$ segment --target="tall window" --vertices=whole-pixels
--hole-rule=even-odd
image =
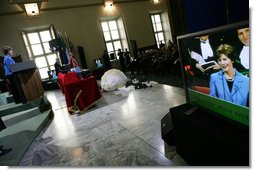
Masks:
[[[163,25],[161,17],[161,14],[151,14],[151,18],[153,26],[153,29],[157,45],[159,48],[160,43],[162,43],[166,44],[164,33]]]
[[[114,54],[114,58],[115,56],[117,60],[118,58],[117,54],[118,49],[121,49],[123,52],[126,47],[129,51],[128,46],[126,33],[125,31],[123,22],[121,18],[118,18],[116,19],[104,21],[101,21],[101,25],[103,33],[106,46],[107,50],[109,54]]]
[[[54,64],[57,58],[59,57],[57,53],[53,52],[50,50],[49,41],[55,38],[53,26],[52,26],[38,30],[36,30],[30,31],[32,30],[26,31],[28,30],[21,31],[26,49],[28,53],[30,59],[35,61],[36,65],[39,70],[40,75],[42,79],[48,78],[48,71],[50,70],[54,70]]]

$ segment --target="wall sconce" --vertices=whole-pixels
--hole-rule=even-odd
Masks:
[[[104,4],[105,8],[107,11],[111,11],[113,8],[113,0],[105,0]]]
[[[26,12],[27,16],[32,16],[30,17],[34,16],[38,16],[40,14],[39,10],[38,5],[37,3],[26,3],[28,4],[24,4],[24,5]]]
[[[152,3],[156,5],[160,3],[160,0],[152,0]]]

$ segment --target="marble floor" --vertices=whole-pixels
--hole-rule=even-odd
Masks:
[[[161,139],[161,120],[168,112],[170,108],[181,104],[185,102],[184,89],[172,86],[159,84],[154,84],[152,88],[138,89],[126,88],[111,92],[103,92],[103,96],[99,102],[94,106],[83,113],[77,113],[73,115],[68,114],[64,95],[58,90],[54,90],[45,92],[46,96],[52,104],[52,108],[54,112],[54,118],[41,132],[24,155],[19,165],[22,166],[49,166],[70,167],[119,166],[125,166],[129,167],[136,166],[158,166],[162,167],[173,166],[182,166],[186,164],[175,151],[174,147],[170,147]]]

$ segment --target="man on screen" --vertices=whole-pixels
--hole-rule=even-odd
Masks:
[[[249,29],[250,28],[247,27],[243,28],[237,29],[237,35],[241,43],[241,45],[237,46],[236,49],[237,56],[239,57],[239,61],[243,67],[247,70],[249,70]]]
[[[249,106],[249,78],[243,75],[236,70],[233,66],[233,64],[235,60],[235,55],[233,47],[229,45],[225,44],[220,46],[219,46],[216,51],[216,55],[217,61],[221,68],[221,70],[220,71],[215,73],[210,76],[210,95],[239,105],[245,106]]]
[[[194,40],[190,45],[189,53],[191,57],[193,62],[192,66],[193,66],[203,73],[208,69],[213,68],[214,70],[218,70],[219,68],[218,64],[217,66],[216,64],[214,60],[214,51],[215,51],[218,43],[211,39],[209,35],[203,35],[195,39]],[[208,67],[204,67],[205,64],[209,64],[206,62],[211,62],[209,61],[213,61],[214,63]]]

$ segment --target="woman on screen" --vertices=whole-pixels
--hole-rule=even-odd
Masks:
[[[233,66],[233,65],[235,58],[234,49],[229,45],[226,44],[219,46],[216,51],[216,59],[221,68],[221,70],[220,71],[215,73],[210,76],[210,95],[236,104],[244,106],[248,106],[249,90],[249,78],[243,75],[236,70]]]

